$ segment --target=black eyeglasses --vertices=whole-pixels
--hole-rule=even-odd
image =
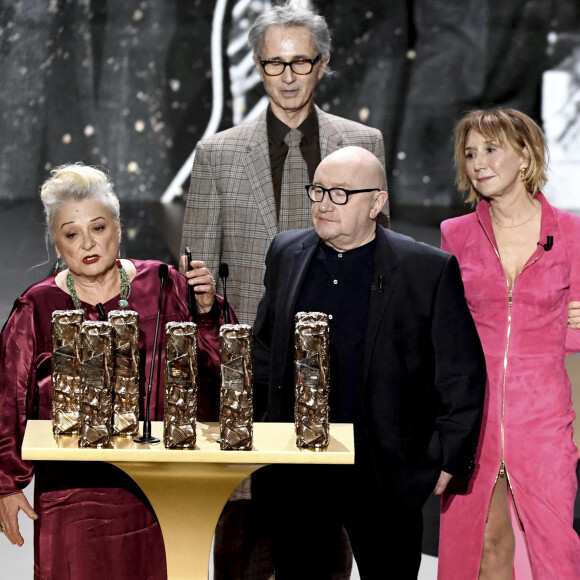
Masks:
[[[337,205],[345,205],[348,201],[349,196],[355,194],[369,192],[382,191],[378,188],[351,190],[336,187],[328,189],[316,184],[310,184],[305,186],[309,199],[314,202],[322,202],[325,194],[327,192],[331,202]]]
[[[307,75],[311,73],[315,64],[321,60],[321,54],[319,54],[313,59],[298,59],[286,62],[279,60],[261,60],[259,61],[266,75],[271,76],[280,76],[285,70],[288,65],[294,73],[298,75]]]

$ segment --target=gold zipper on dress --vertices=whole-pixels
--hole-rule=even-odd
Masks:
[[[524,265],[521,271],[517,274],[511,287],[508,279],[504,272],[506,283],[508,290],[508,322],[506,336],[506,345],[504,355],[504,365],[502,385],[502,405],[500,431],[501,431],[501,458],[500,465],[497,477],[506,477],[519,518],[519,513],[507,471],[504,454],[505,448],[505,408],[506,380],[508,359],[509,343],[511,328],[511,317],[513,302],[513,290],[517,279],[523,271],[536,262],[543,254],[545,250],[543,250],[534,260]],[[478,217],[480,224],[498,259],[503,270],[501,262],[501,257],[498,250],[489,235],[479,216]]]
[[[513,291],[516,282],[522,272],[536,262],[543,254],[545,250],[542,250],[538,256],[533,260],[525,265],[515,278],[511,289],[509,286],[509,282],[506,275],[506,282],[508,286],[508,319],[507,338],[504,359],[504,369],[502,393],[502,409],[501,432],[502,448],[501,452],[502,456],[498,476],[507,478],[507,481],[519,523],[522,530],[525,531],[523,522],[515,495],[511,484],[510,477],[506,468],[504,455],[505,447],[505,393],[507,369],[508,357],[509,340],[511,332],[511,326],[513,299]],[[496,253],[499,259],[499,254],[496,249]]]
[[[506,475],[505,464],[503,457],[500,463],[500,468],[498,473],[499,477],[503,477],[502,478]]]
[[[513,290],[517,279],[522,272],[536,262],[543,254],[545,250],[542,250],[535,259],[525,265],[515,278],[512,286],[510,287],[509,281],[504,271],[505,278],[508,289],[508,323],[506,337],[506,346],[504,356],[504,368],[502,386],[502,396],[501,433],[501,458],[499,470],[494,485],[497,481],[498,477],[506,477],[509,488],[521,529],[525,532],[523,523],[515,496],[513,490],[508,472],[506,467],[504,454],[505,448],[505,403],[506,381],[508,357],[509,341],[511,330],[511,317],[513,302]],[[485,227],[478,215],[478,220],[499,261],[502,268],[501,261],[501,257],[498,250],[491,239]]]
[[[501,458],[499,476],[503,477],[506,473],[504,452],[505,448],[505,406],[506,386],[506,382],[508,359],[509,343],[511,331],[511,325],[513,298],[513,285],[510,289],[509,284],[506,276],[506,282],[508,285],[508,321],[506,339],[506,343],[504,355],[504,365],[502,387],[502,401],[501,422],[500,426],[501,434]]]

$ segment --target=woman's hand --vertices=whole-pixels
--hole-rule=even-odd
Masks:
[[[18,519],[18,513],[21,509],[30,519],[35,520],[39,518],[22,492],[17,493],[0,499],[0,527],[1,531],[13,545],[23,546],[24,541],[20,533]]]
[[[567,326],[571,329],[580,329],[580,301],[571,301],[569,304],[568,321]]]
[[[210,311],[213,305],[215,298],[215,291],[216,283],[211,273],[203,261],[197,260],[192,260],[191,263],[192,270],[187,271],[186,256],[182,256],[181,261],[183,269],[188,280],[188,284],[194,286],[195,297],[200,313],[206,313]]]

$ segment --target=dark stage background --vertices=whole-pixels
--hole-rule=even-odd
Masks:
[[[187,188],[188,159],[201,135],[236,124],[264,107],[263,92],[246,45],[247,30],[256,13],[272,4],[261,0],[0,0],[0,199],[36,198],[39,184],[53,165],[79,160],[109,168],[121,199],[170,200]],[[580,44],[580,3],[576,0],[316,0],[305,2],[326,17],[333,34],[332,66],[336,73],[319,84],[316,100],[325,110],[381,128],[386,142],[390,190],[394,209],[418,206],[463,207],[453,183],[450,138],[455,119],[469,108],[492,105],[513,106],[542,121],[542,84],[545,71],[580,62],[575,50]],[[570,111],[555,111],[573,126],[556,134],[554,139],[575,137],[580,72],[570,69],[571,82],[557,90]],[[170,185],[182,167],[182,178]]]

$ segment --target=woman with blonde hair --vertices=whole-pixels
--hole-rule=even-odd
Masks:
[[[472,478],[464,494],[445,493],[442,500],[439,570],[439,580],[520,579],[548,580],[580,578],[580,541],[573,527],[573,511],[577,485],[575,469],[579,453],[573,440],[571,390],[564,363],[565,354],[580,351],[580,332],[569,316],[570,301],[580,299],[580,217],[552,207],[541,191],[546,181],[547,147],[541,128],[528,116],[512,109],[470,111],[458,124],[455,131],[455,156],[458,187],[468,192],[467,201],[476,206],[473,213],[441,223],[442,248],[458,257],[465,288],[465,295],[478,330],[486,358],[488,380],[482,425]]]

